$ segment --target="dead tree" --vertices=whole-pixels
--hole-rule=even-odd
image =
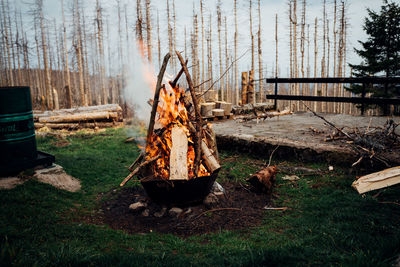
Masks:
[[[262,58],[261,39],[261,15],[260,0],[258,0],[258,17],[259,21],[258,36],[258,54],[259,72],[259,102],[263,102],[264,98],[263,81],[262,62]]]
[[[62,0],[61,4],[62,8],[63,32],[64,44],[64,54],[65,62],[64,69],[66,73],[65,84],[65,90],[67,102],[67,108],[71,108],[72,106],[72,99],[71,84],[71,80],[69,68],[68,46],[67,43],[67,33],[65,21],[64,8],[64,4],[63,0]]]
[[[237,0],[234,0],[234,8],[235,26],[234,45],[235,52],[234,53],[235,71],[235,76],[234,80],[235,84],[235,104],[237,105],[239,102],[239,94],[238,75],[237,54],[237,50],[238,46],[237,44],[238,38],[237,16]]]
[[[218,1],[217,10],[217,14],[218,30],[218,34],[219,52],[219,74],[221,77],[223,72],[222,55],[221,34],[222,19],[221,14],[221,4],[220,0]],[[221,100],[224,101],[224,79],[221,79],[220,82]]]
[[[204,44],[204,15],[203,10],[204,12],[203,4],[203,0],[200,0],[201,22],[201,40],[202,58],[202,81],[205,81],[205,61]],[[202,85],[200,89],[201,92],[205,91],[204,90],[204,85]]]
[[[318,54],[317,39],[317,33],[318,21],[316,16],[315,20],[314,39],[314,77],[317,77],[317,58]],[[314,96],[318,96],[319,94],[318,83],[315,83],[314,86]],[[314,106],[313,110],[317,110],[317,102],[314,102]]]
[[[151,30],[152,32],[151,24],[150,5],[150,0],[146,0],[145,13],[146,11],[146,30],[147,44],[148,60],[151,64],[152,60],[152,43]]]

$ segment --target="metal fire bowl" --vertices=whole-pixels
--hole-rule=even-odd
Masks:
[[[167,180],[155,179],[143,181],[141,183],[145,190],[147,194],[153,201],[157,203],[168,204],[187,205],[202,202],[209,193],[218,175],[218,170],[209,176],[204,176],[193,179],[187,180],[173,180],[175,181]]]

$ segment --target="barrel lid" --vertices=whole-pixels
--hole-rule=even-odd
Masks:
[[[32,111],[32,107],[30,91],[30,87],[0,87],[0,115],[27,112]]]

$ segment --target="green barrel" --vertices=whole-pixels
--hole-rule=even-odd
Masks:
[[[37,155],[36,143],[31,100],[30,89],[29,87],[0,87],[0,168],[6,168],[11,165],[15,165],[15,163],[29,161],[36,159]]]

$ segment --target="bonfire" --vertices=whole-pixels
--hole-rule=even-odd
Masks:
[[[176,185],[193,187],[193,180],[212,177],[206,181],[207,185],[205,191],[209,190],[216,177],[216,174],[220,168],[215,137],[210,124],[204,123],[200,115],[198,102],[192,81],[186,64],[179,52],[176,52],[181,64],[182,68],[174,80],[162,83],[170,54],[165,56],[157,81],[152,107],[146,141],[146,146],[138,158],[129,168],[131,172],[120,185],[125,185],[132,177],[137,176],[147,190],[145,184],[151,182],[157,182],[158,187],[165,188],[165,184],[172,186],[166,191],[173,191]],[[187,78],[188,90],[178,87],[178,81],[183,72]]]

